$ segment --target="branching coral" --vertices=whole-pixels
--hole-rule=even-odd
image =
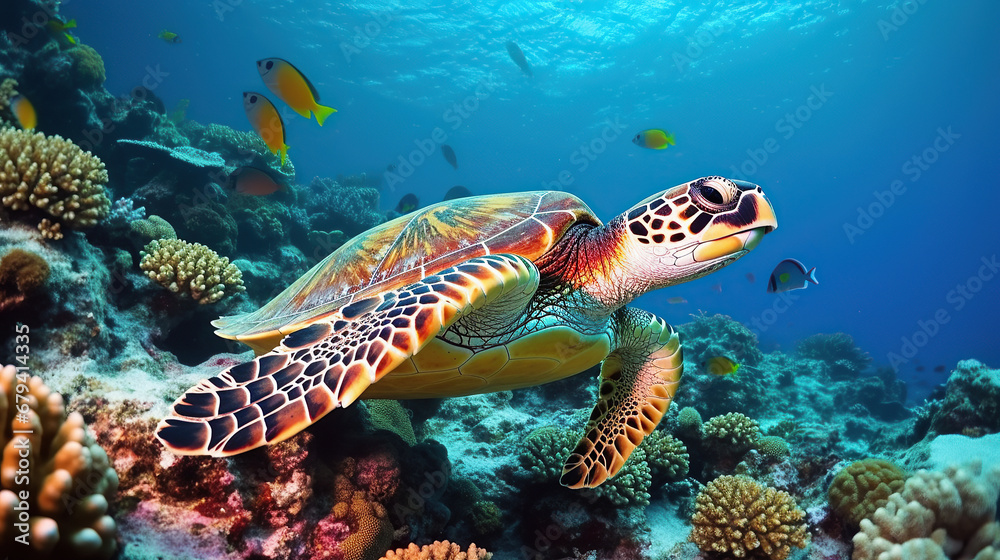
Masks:
[[[687,475],[689,468],[689,457],[686,446],[679,440],[661,430],[654,430],[650,435],[646,436],[640,446],[645,449],[648,462],[653,475],[662,476],[672,480],[682,479]]]
[[[759,426],[756,421],[740,413],[734,412],[712,418],[704,424],[703,429],[706,439],[728,445],[735,452],[744,452],[754,445],[760,434]]]
[[[691,520],[693,527],[691,538],[702,551],[726,553],[739,558],[754,558],[774,560],[785,560],[791,551],[791,547],[805,548],[809,540],[806,532],[805,515],[789,494],[762,485],[747,477],[726,475],[713,480],[697,497],[694,515]]]
[[[142,257],[140,267],[147,276],[171,291],[184,297],[188,296],[202,304],[214,303],[226,297],[245,290],[241,272],[236,266],[230,263],[228,258],[222,257],[204,245],[173,239],[152,240],[141,253]]]
[[[918,560],[933,558],[957,558],[965,560],[996,560],[1000,547],[1000,524],[996,520],[997,501],[1000,484],[1000,468],[995,467],[983,477],[980,463],[969,468],[952,466],[941,472],[920,471],[905,481],[903,491],[890,495],[886,504],[860,523],[860,532],[854,536],[854,560],[880,560],[902,558]]]
[[[828,492],[828,498],[832,509],[840,517],[856,528],[863,519],[868,518],[879,508],[886,504],[890,495],[901,490],[908,475],[902,469],[890,462],[879,459],[865,459],[852,463],[843,469],[834,477]]]
[[[116,549],[116,524],[107,513],[109,501],[117,491],[118,479],[103,449],[97,445],[85,428],[82,416],[78,412],[67,415],[61,395],[52,392],[39,378],[20,373],[12,366],[0,367],[0,446],[3,450],[0,476],[0,554],[20,556],[29,548],[35,558],[110,558]]]
[[[0,203],[12,212],[42,214],[39,228],[47,238],[59,239],[63,236],[61,226],[80,228],[91,227],[109,214],[110,203],[103,186],[109,181],[104,165],[98,158],[59,136],[52,136],[7,128],[0,131]]]
[[[379,560],[490,560],[493,554],[478,548],[475,544],[471,544],[467,551],[463,551],[459,545],[448,541],[436,541],[432,544],[420,547],[412,543],[405,549],[390,550]]]
[[[531,471],[536,481],[555,480],[559,478],[562,472],[563,461],[575,447],[580,435],[572,430],[551,426],[547,426],[532,431],[527,437],[520,456],[521,465]]]

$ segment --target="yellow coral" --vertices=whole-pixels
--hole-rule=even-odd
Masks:
[[[188,296],[202,304],[214,303],[228,296],[245,290],[240,270],[225,257],[222,257],[204,245],[176,239],[158,239],[150,242],[141,253],[140,267],[148,277],[182,297]]]
[[[110,558],[116,549],[116,524],[107,513],[109,500],[117,491],[118,479],[104,451],[86,431],[82,416],[75,412],[67,416],[61,395],[53,392],[38,378],[18,373],[13,366],[0,367],[0,446],[3,450],[0,470],[0,555],[24,554],[24,543],[17,538],[27,539],[33,558]],[[27,403],[27,411],[20,407]]]
[[[436,541],[432,544],[420,547],[412,543],[405,549],[390,550],[379,560],[488,560],[492,558],[492,554],[471,544],[467,551],[462,551],[460,545],[447,541]]]
[[[853,463],[838,472],[832,482],[828,492],[829,503],[838,516],[854,527],[858,526],[862,520],[869,517],[879,508],[885,506],[890,495],[901,490],[907,477],[907,473],[891,462],[879,459],[864,459]]]
[[[108,215],[111,206],[104,187],[109,179],[101,160],[61,137],[6,128],[0,131],[0,203],[12,212],[40,212],[47,217],[41,220],[39,228],[47,238],[58,239],[62,237],[61,225],[77,228],[91,227]]]
[[[785,560],[793,547],[805,548],[809,541],[804,520],[805,515],[789,494],[760,484],[747,477],[726,475],[713,480],[697,497],[694,515],[691,520],[693,527],[690,539],[703,551],[726,553],[738,558],[754,558],[774,560]]]

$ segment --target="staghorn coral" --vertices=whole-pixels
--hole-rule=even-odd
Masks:
[[[412,542],[406,549],[389,550],[380,560],[490,560],[493,554],[478,548],[474,543],[470,545],[467,551],[462,551],[460,545],[447,541],[436,541],[430,545],[418,546]]]
[[[148,277],[182,297],[190,297],[200,304],[210,304],[244,290],[241,272],[236,266],[230,263],[228,258],[222,257],[207,247],[197,243],[192,244],[178,239],[160,239],[151,241],[141,253],[142,257],[140,267]]]
[[[789,494],[762,485],[747,477],[726,475],[713,480],[697,497],[694,515],[691,520],[693,527],[690,539],[703,551],[724,553],[739,558],[754,558],[774,560],[785,560],[791,551],[791,547],[805,548],[809,541],[804,519],[805,515]]]
[[[0,259],[0,310],[19,303],[34,292],[47,281],[50,271],[49,264],[40,256],[32,252],[17,248],[10,251]]]
[[[8,211],[29,214],[41,214],[39,228],[47,238],[62,239],[62,226],[77,228],[91,227],[109,214],[110,204],[103,185],[109,180],[102,161],[69,141],[59,137],[5,128],[0,132],[0,201]]]
[[[740,413],[734,412],[712,418],[704,424],[703,429],[706,439],[719,443],[728,445],[735,452],[743,452],[751,448],[758,439],[760,434],[759,426],[756,421]]]
[[[865,459],[852,463],[836,474],[827,493],[832,510],[842,519],[846,521],[853,527],[857,527],[863,519],[870,517],[876,510],[886,504],[890,495],[900,491],[907,477],[907,473],[891,462],[880,459]]]
[[[984,476],[980,462],[967,467],[950,466],[942,472],[920,471],[907,479],[901,492],[890,495],[886,504],[860,523],[860,532],[853,537],[855,547],[852,559],[859,560],[951,558],[979,560],[995,560],[1000,546],[1000,524],[996,519],[997,498],[1000,491],[1000,468],[996,467]]]
[[[67,415],[61,394],[52,392],[37,376],[28,378],[27,373],[18,373],[14,366],[0,367],[0,446],[3,450],[0,476],[0,554],[8,555],[16,551],[25,552],[23,539],[27,539],[33,558],[111,558],[116,548],[116,523],[107,513],[109,498],[114,498],[119,481],[104,451],[86,430],[83,418],[78,412]],[[30,435],[17,435],[12,430],[30,431]],[[26,449],[29,457],[21,455]]]

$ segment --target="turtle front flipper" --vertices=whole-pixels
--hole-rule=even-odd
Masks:
[[[572,488],[596,487],[619,472],[632,452],[655,428],[669,407],[682,373],[683,361],[678,334],[663,320],[639,309],[625,308],[616,312],[612,319],[612,328],[616,335],[617,346],[603,362],[598,400],[587,426],[585,434],[565,462],[560,484]]]
[[[517,255],[496,254],[471,259],[402,288],[348,304],[336,315],[285,336],[277,348],[246,363],[234,366],[190,389],[174,403],[170,415],[159,424],[155,434],[166,447],[176,454],[228,456],[289,438],[337,407],[347,407],[375,382],[409,358],[465,314],[506,297],[525,301],[525,292],[534,293],[538,283],[538,272],[532,261]]]

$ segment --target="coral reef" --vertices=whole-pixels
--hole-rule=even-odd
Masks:
[[[365,405],[371,416],[371,421],[375,428],[392,432],[399,436],[404,441],[411,446],[417,444],[409,414],[397,400],[366,400]]]
[[[490,560],[493,555],[487,551],[477,548],[475,544],[471,544],[467,550],[463,551],[459,545],[448,541],[436,541],[429,545],[419,546],[412,543],[405,549],[389,550],[380,560]]]
[[[330,179],[323,179],[316,177],[302,193],[302,204],[310,218],[309,229],[326,231],[339,230],[352,237],[377,225],[385,219],[378,211],[379,194],[377,188],[342,185]]]
[[[788,493],[766,487],[747,477],[735,476],[722,476],[711,482],[697,497],[694,515],[691,520],[693,527],[691,539],[702,551],[724,553],[740,558],[755,558],[775,560],[783,560],[788,557],[792,547],[805,548],[809,541],[805,521],[805,515]]]
[[[835,378],[855,378],[871,363],[872,359],[868,354],[855,346],[853,338],[845,333],[835,333],[833,334],[819,334],[813,335],[801,341],[797,349],[798,354],[803,357],[822,361],[831,365],[830,375]]]
[[[755,448],[763,454],[776,459],[781,459],[790,456],[790,449],[787,441],[780,437],[776,436],[762,436],[754,444]]]
[[[76,85],[84,90],[95,90],[103,84],[106,78],[106,73],[103,60],[97,51],[90,46],[81,44],[70,49],[65,52],[73,62],[73,68]]]
[[[0,131],[0,161],[3,165],[0,175],[0,198],[2,205],[10,211],[31,217],[40,216],[39,228],[48,238],[59,239],[63,236],[62,227],[79,228],[91,227],[108,214],[111,205],[104,188],[108,180],[104,165],[99,159],[70,142],[58,136],[49,137],[41,133],[34,133],[7,128]]]
[[[15,247],[0,258],[0,311],[7,307],[21,303],[44,284],[49,277],[50,269],[44,258],[34,253]]]
[[[837,473],[830,486],[828,493],[830,505],[834,512],[853,527],[857,527],[863,519],[870,517],[876,510],[886,504],[890,495],[900,491],[907,477],[906,472],[891,462],[880,459],[864,459],[850,464]]]
[[[216,253],[203,245],[175,239],[158,239],[150,242],[141,253],[142,257],[140,267],[149,278],[182,297],[189,297],[201,304],[209,304],[245,290],[240,270],[225,257],[221,257]]]
[[[0,475],[0,552],[9,556],[26,544],[36,558],[111,558],[116,548],[116,523],[108,514],[109,502],[116,495],[118,478],[106,454],[86,430],[82,416],[76,412],[67,415],[62,396],[50,390],[39,378],[8,365],[0,368],[0,446],[3,450]]]
[[[709,441],[726,448],[733,453],[741,453],[751,448],[756,442],[760,435],[760,430],[757,422],[743,414],[734,412],[725,415],[713,417],[703,425],[704,437]]]
[[[1000,466],[994,465],[991,471],[983,473],[981,462],[967,467],[952,466],[942,472],[921,470],[907,479],[901,492],[890,495],[886,504],[860,523],[861,531],[854,536],[854,560],[881,560],[887,558],[921,559],[926,558],[954,558],[992,560],[1000,549],[1000,524],[996,520],[997,499],[1000,486]]]
[[[928,428],[934,434],[954,434],[971,432],[984,434],[1000,432],[1000,370],[992,369],[975,360],[964,360],[959,362],[947,381],[944,398],[931,403],[927,411],[929,423]]]
[[[556,480],[561,476],[564,458],[571,453],[579,439],[579,434],[572,430],[559,428],[554,426],[546,426],[535,430],[529,434],[525,440],[520,459],[522,466],[533,474],[535,481]]]
[[[646,436],[640,446],[645,449],[652,475],[657,477],[661,476],[669,480],[679,480],[687,476],[689,468],[689,457],[686,446],[679,440],[661,430],[654,430],[650,435]]]

